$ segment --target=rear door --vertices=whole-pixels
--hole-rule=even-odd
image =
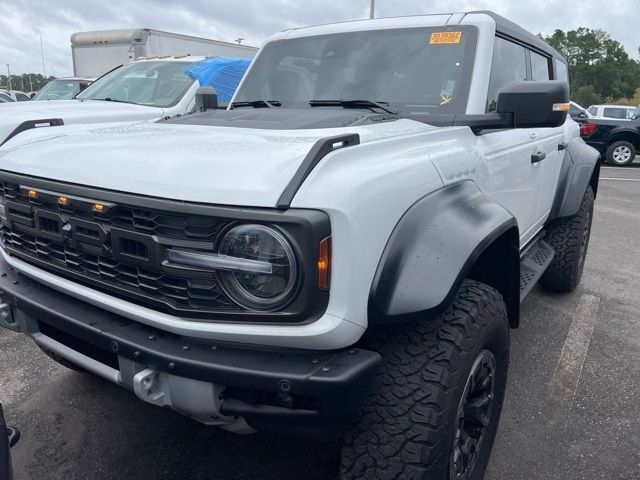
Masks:
[[[489,179],[490,195],[513,214],[517,220],[520,232],[521,245],[525,244],[536,232],[535,228],[539,213],[539,195],[542,172],[540,163],[532,163],[532,155],[536,154],[542,147],[540,140],[540,129],[508,129],[487,133],[478,137],[478,147],[486,155]],[[526,48],[497,36],[495,40],[487,101],[487,113],[496,110],[499,91],[511,84],[530,79],[530,70]]]

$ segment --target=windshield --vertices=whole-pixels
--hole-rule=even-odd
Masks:
[[[6,103],[13,102],[15,101],[9,96],[5,94],[1,93],[0,94],[0,102]]]
[[[108,73],[96,81],[75,97],[81,99],[106,100],[138,104],[156,107],[170,107],[177,104],[194,81],[194,80],[181,70],[190,63],[163,61],[153,62],[146,61],[127,64]]]
[[[404,114],[465,113],[477,34],[475,27],[435,27],[427,28],[364,31],[274,41],[266,45],[256,60],[234,99],[234,103],[261,100],[280,103],[283,107],[308,108],[310,100],[365,100],[383,102]]]
[[[81,91],[83,87],[85,87],[90,83],[87,81],[73,80],[54,80],[50,82],[37,93],[33,99],[34,101],[43,100],[66,100],[71,99]]]

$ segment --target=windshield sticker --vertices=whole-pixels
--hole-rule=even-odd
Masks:
[[[450,104],[453,99],[453,97],[448,95],[441,95],[440,106]]]
[[[430,39],[430,44],[458,44],[461,42],[462,32],[460,31],[447,31],[443,32],[432,32]]]

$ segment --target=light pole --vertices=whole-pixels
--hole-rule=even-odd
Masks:
[[[8,64],[6,64],[7,68],[7,81],[8,91],[12,91],[11,75],[10,70],[10,65]]]
[[[370,0],[370,19],[376,18],[375,17],[375,0]]]

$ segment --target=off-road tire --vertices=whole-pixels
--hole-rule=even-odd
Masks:
[[[616,166],[625,166],[631,164],[634,160],[637,153],[636,147],[631,143],[627,141],[618,141],[611,144],[608,148],[606,153],[606,157],[607,163]],[[629,150],[629,156],[628,160],[621,161],[615,159],[615,153],[617,148],[624,148]]]
[[[39,345],[38,346],[42,352],[43,352],[50,358],[59,364],[74,371],[82,373],[89,373],[88,371],[77,365],[61,357],[55,353]]]
[[[368,479],[372,480],[411,479],[418,480],[449,479],[452,454],[458,428],[458,411],[470,371],[481,351],[489,350],[495,357],[496,363],[493,400],[488,409],[491,419],[486,429],[475,466],[467,478],[477,480],[483,477],[492,447],[502,407],[507,375],[509,352],[509,328],[503,297],[494,289],[476,281],[464,280],[453,304],[437,318],[396,326],[373,333],[367,347],[381,353],[383,362],[374,387],[365,405],[353,420],[352,427],[345,437],[341,453],[340,480]]]
[[[588,247],[594,207],[594,194],[592,188],[588,186],[578,212],[575,216],[555,222],[545,232],[545,240],[555,251],[555,255],[551,263],[539,281],[540,285],[545,289],[556,292],[572,292],[580,282],[584,267]]]

